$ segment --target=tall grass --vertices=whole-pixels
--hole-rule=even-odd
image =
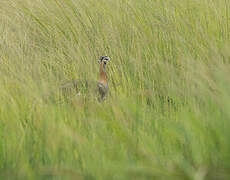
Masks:
[[[70,0],[32,0],[0,0],[0,168],[0,179],[197,179],[230,179],[230,173],[230,66],[230,2],[226,0],[147,0],[115,0],[88,1]],[[52,98],[57,96],[59,85],[69,79],[96,80],[98,69],[97,58],[102,55],[111,56],[111,62],[108,66],[110,92],[105,102],[99,104],[92,95],[61,102]]]

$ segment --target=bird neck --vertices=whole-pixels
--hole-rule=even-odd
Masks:
[[[106,65],[103,63],[100,64],[99,78],[99,82],[105,85],[107,85],[107,80],[106,69]]]

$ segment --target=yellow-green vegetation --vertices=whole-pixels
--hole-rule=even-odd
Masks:
[[[0,179],[197,179],[230,179],[230,1],[225,0],[72,0],[0,0],[0,7]],[[90,94],[68,99],[62,98],[58,88],[64,81],[74,79],[95,80],[99,69],[97,61],[101,55],[111,56],[111,61],[108,65],[108,71],[110,91],[105,101],[100,103]]]

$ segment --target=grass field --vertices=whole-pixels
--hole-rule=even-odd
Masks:
[[[226,0],[104,0],[97,1],[90,0],[0,0],[0,171],[0,179],[164,179],[230,179],[230,1]],[[77,98],[64,100],[58,91],[58,87],[64,82],[71,79],[96,80],[98,72],[97,58],[105,54],[111,57],[108,69],[110,91],[105,101],[101,104],[90,94]]]

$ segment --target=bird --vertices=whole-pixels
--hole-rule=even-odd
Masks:
[[[109,61],[110,61],[110,57],[106,56],[102,56],[98,59],[99,67],[99,77],[97,81],[96,82],[88,81],[83,81],[78,79],[74,79],[61,85],[60,89],[65,95],[72,94],[76,96],[81,96],[82,94],[81,90],[84,92],[91,92],[92,89],[96,90],[97,98],[99,102],[100,102],[104,101],[109,89],[108,82],[108,77],[106,71],[106,67]],[[89,89],[90,87],[91,89],[91,90]]]

